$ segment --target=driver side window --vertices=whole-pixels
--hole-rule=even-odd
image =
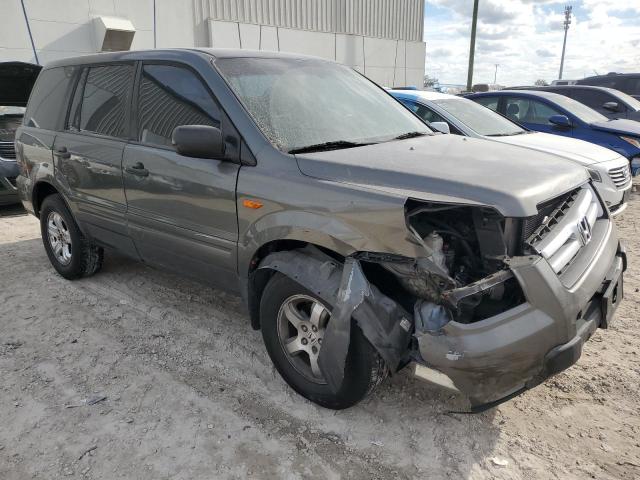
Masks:
[[[542,102],[526,98],[519,98],[509,97],[506,101],[506,116],[513,121],[541,125],[551,125],[549,118],[554,115],[562,115],[562,113]]]

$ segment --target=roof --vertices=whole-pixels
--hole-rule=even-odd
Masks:
[[[102,53],[73,57],[69,57],[48,63],[45,68],[78,65],[124,61],[131,61],[142,60],[150,58],[157,59],[179,59],[183,56],[197,55],[205,54],[215,58],[285,58],[307,60],[313,60],[334,63],[332,60],[311,56],[299,54],[255,50],[235,49],[189,48],[177,48],[173,49],[159,49],[126,51]]]
[[[466,97],[471,98],[486,96],[503,96],[508,94],[521,95],[525,95],[542,98],[546,99],[550,101],[555,101],[558,99],[562,99],[566,98],[565,96],[558,94],[542,90],[499,90],[501,91],[484,92],[471,94]]]
[[[430,101],[448,99],[453,99],[460,98],[454,95],[431,91],[409,90],[390,90],[389,93],[396,93],[406,98],[422,99],[425,100]]]
[[[607,87],[598,86],[592,85],[548,85],[550,86],[521,87],[511,87],[510,90],[514,90],[547,91],[552,92],[555,90],[591,90],[604,91],[615,95],[619,93],[619,90]]]

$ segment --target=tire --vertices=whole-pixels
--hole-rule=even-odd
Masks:
[[[103,262],[103,249],[96,246],[83,236],[65,202],[59,194],[53,194],[46,197],[41,206],[40,213],[41,234],[45,250],[52,265],[61,276],[70,280],[92,275],[99,271]]]
[[[322,379],[315,376],[311,365],[304,368],[307,361],[311,364],[312,353],[309,349],[314,340],[311,336],[303,348],[307,349],[292,355],[287,350],[287,346],[296,344],[300,347],[300,334],[302,326],[297,329],[283,320],[281,312],[289,311],[286,306],[294,306],[294,310],[304,315],[305,308],[313,309],[322,307],[326,310],[320,316],[326,318],[325,322],[330,321],[330,310],[332,306],[325,306],[323,301],[318,297],[288,277],[276,272],[264,289],[260,305],[261,330],[267,351],[276,368],[284,380],[299,394],[320,406],[337,410],[353,406],[368,395],[386,378],[387,370],[383,360],[364,336],[360,328],[354,324],[351,329],[352,335],[345,365],[345,375],[343,384],[338,392],[334,393]],[[282,333],[284,322],[291,331]],[[293,334],[296,340],[288,341],[284,339]],[[307,307],[305,302],[316,302]]]

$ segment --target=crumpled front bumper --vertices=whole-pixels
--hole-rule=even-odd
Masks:
[[[606,327],[622,298],[622,274],[626,268],[626,255],[618,240],[612,222],[599,226],[605,230],[596,245],[587,245],[587,252],[579,258],[571,271],[559,277],[541,256],[513,258],[510,267],[521,286],[526,298],[525,303],[493,317],[469,324],[463,324],[452,321],[437,331],[417,334],[420,357],[419,362],[447,377],[459,391],[468,396],[473,411],[482,411],[537,385],[550,376],[567,368],[578,360],[584,343],[598,327]]]

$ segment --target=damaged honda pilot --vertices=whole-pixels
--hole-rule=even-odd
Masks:
[[[261,330],[268,353],[284,380],[303,397],[334,410],[352,406],[371,392],[385,377],[411,365],[417,375],[466,394],[473,412],[488,408],[527,390],[578,361],[584,343],[599,328],[607,328],[622,297],[626,255],[608,211],[584,169],[564,159],[522,147],[435,133],[379,86],[348,67],[316,58],[265,52],[202,49],[111,53],[57,61],[43,68],[16,136],[19,193],[26,208],[40,218],[44,247],[53,266],[64,278],[73,279],[98,272],[107,247],[151,265],[167,268],[243,295],[253,328]]]

